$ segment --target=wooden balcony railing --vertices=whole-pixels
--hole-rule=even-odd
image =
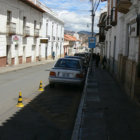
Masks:
[[[112,16],[108,15],[106,20],[106,24],[105,29],[106,30],[110,29],[112,27],[111,24],[111,17]]]
[[[26,26],[23,28],[23,36],[26,37],[30,36],[30,27]]]
[[[130,1],[131,0],[118,0],[117,3],[117,7],[118,11],[125,14],[128,13],[129,9],[132,4]]]
[[[105,26],[100,26],[99,29],[99,42],[104,42],[105,40]]]
[[[16,23],[8,22],[7,23],[7,34],[10,35],[15,35],[16,33]]]

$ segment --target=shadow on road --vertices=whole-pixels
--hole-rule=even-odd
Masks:
[[[8,120],[0,127],[0,140],[53,140],[70,140],[76,115],[77,109],[79,104],[82,91],[82,90],[77,87],[67,86],[57,85],[54,89],[50,89],[49,86],[46,86],[44,92],[41,93],[37,96],[23,108],[18,112],[17,112]]]

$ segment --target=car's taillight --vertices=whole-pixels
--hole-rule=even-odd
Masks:
[[[56,73],[51,71],[50,74],[50,76],[56,76]]]
[[[84,76],[84,75],[80,73],[81,74],[76,74],[76,78],[83,78]]]

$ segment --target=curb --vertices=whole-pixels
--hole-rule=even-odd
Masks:
[[[20,67],[20,64],[16,66],[10,67],[11,66],[5,67],[3,67],[0,72],[0,74],[9,72],[23,69],[28,68],[35,66],[43,65],[51,62],[55,62],[57,60],[53,61],[55,60],[46,60],[48,61],[44,61],[37,63],[29,63],[24,65],[24,63],[22,66],[22,63]],[[2,69],[3,69],[3,70],[2,71]]]
[[[83,113],[83,109],[85,101],[87,91],[86,90],[87,86],[88,76],[90,71],[90,67],[89,66],[87,74],[84,88],[81,99],[78,109],[78,113],[77,114],[75,123],[74,128],[72,134],[71,140],[79,140],[79,136],[80,130],[82,119]]]

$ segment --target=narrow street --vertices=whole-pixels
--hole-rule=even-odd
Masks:
[[[140,140],[140,0],[50,0],[11,0],[0,0],[0,140]]]
[[[80,98],[82,94],[82,89],[78,87],[70,86],[57,85],[54,89],[50,89],[48,85],[48,79],[49,69],[52,67],[53,63],[49,63],[47,64],[33,67],[3,74],[0,75],[0,78],[4,80],[1,81],[1,85],[0,90],[3,91],[0,96],[1,96],[0,100],[1,106],[0,110],[1,118],[0,136],[0,140],[10,140],[12,136],[15,140],[21,139],[22,140],[32,140],[30,139],[37,140],[42,140],[46,139],[51,140],[70,140],[74,124],[78,106],[80,101]],[[20,90],[22,91],[23,103],[25,107],[21,109],[17,108],[16,106],[18,99],[18,91]],[[45,88],[44,92],[39,92],[38,89],[40,80],[42,80],[44,84]]]

